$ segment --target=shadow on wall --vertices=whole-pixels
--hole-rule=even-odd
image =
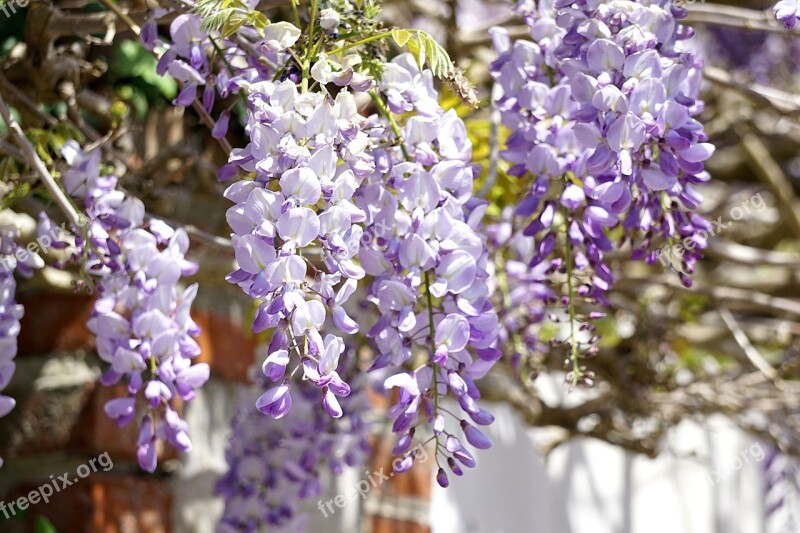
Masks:
[[[758,455],[750,452],[759,445],[753,437],[742,432],[722,418],[712,419],[705,427],[685,422],[669,434],[662,454],[656,460],[634,455],[606,443],[590,439],[574,441],[559,447],[546,460],[537,450],[537,443],[547,442],[554,435],[546,428],[527,428],[509,407],[492,405],[492,411],[498,418],[488,432],[495,446],[479,455],[477,468],[451,481],[450,487],[444,491],[434,484],[431,522],[434,533],[756,533],[763,532],[763,482]]]

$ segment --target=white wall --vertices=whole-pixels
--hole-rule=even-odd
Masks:
[[[763,527],[763,483],[758,458],[761,444],[720,417],[704,427],[684,423],[669,435],[664,453],[655,460],[625,453],[613,446],[592,439],[559,446],[545,461],[536,446],[554,435],[550,430],[526,427],[509,407],[490,405],[498,420],[486,430],[494,442],[493,449],[477,452],[478,467],[461,478],[451,477],[451,486],[444,491],[434,484],[431,518],[434,533],[767,533]],[[212,485],[225,468],[223,454],[227,440],[229,418],[237,404],[238,386],[213,381],[199,391],[187,414],[193,433],[194,451],[186,456],[175,480],[175,525],[178,532],[211,533],[221,510],[221,502],[210,494]],[[353,505],[333,517],[323,519],[310,502],[311,533],[355,533],[359,505]],[[352,473],[327,492],[331,496],[355,485],[357,476]],[[715,483],[714,471],[720,472],[722,479]]]
[[[451,486],[445,490],[434,484],[432,519],[433,533],[763,533],[763,480],[758,459],[766,450],[753,437],[738,430],[722,418],[712,420],[706,427],[686,422],[669,434],[664,453],[654,460],[627,453],[609,444],[589,439],[569,443],[557,448],[546,461],[537,451],[537,444],[552,435],[547,429],[527,429],[510,407],[492,405],[491,409],[498,419],[487,432],[494,441],[493,448],[477,453],[478,466],[461,478],[451,478]],[[712,474],[716,470],[722,479]]]

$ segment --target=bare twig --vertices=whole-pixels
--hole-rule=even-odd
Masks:
[[[775,109],[781,113],[800,113],[800,98],[792,94],[769,87],[753,83],[743,83],[736,80],[727,72],[719,68],[706,66],[703,71],[704,77],[711,82],[736,91],[755,103],[761,105],[766,105]]]
[[[754,367],[765,375],[768,379],[773,380],[778,377],[775,369],[769,364],[752,344],[744,331],[727,307],[720,306],[718,310],[720,316],[733,335],[735,340]]]
[[[119,7],[115,2],[108,0],[99,0],[99,2],[116,15],[120,19],[138,36],[141,30],[138,24],[125,13]]]
[[[764,144],[761,139],[746,127],[740,127],[741,143],[748,160],[756,173],[773,191],[784,215],[796,236],[800,237],[800,213],[793,202],[795,195],[792,186],[784,174],[779,164],[772,156],[769,150]]]
[[[24,163],[25,161],[23,154],[17,148],[1,139],[0,141],[0,153],[4,153],[17,161],[17,162]]]
[[[698,24],[711,25],[735,28],[752,31],[761,31],[781,33],[788,32],[769,11],[756,10],[727,5],[695,2],[691,6],[682,22],[691,25]]]
[[[140,27],[129,17],[118,9],[114,9],[113,4],[110,0],[101,0],[101,2],[112,10],[116,16],[120,18],[138,37],[141,31]],[[198,114],[201,120],[210,130],[214,128],[215,122],[204,108],[199,100],[195,99],[192,104],[193,107]],[[218,141],[227,154],[234,150],[227,138],[223,137]]]
[[[36,118],[48,126],[52,127],[56,126],[58,122],[55,117],[43,111],[23,92],[16,87],[0,72],[0,94],[5,93],[9,99],[18,104],[24,106]]]
[[[737,263],[751,265],[755,264],[784,267],[795,269],[800,269],[800,257],[787,253],[761,249],[719,239],[710,239],[708,243],[707,253],[716,257]]]
[[[34,168],[39,175],[41,180],[52,196],[54,200],[59,207],[66,215],[74,228],[78,228],[82,226],[80,216],[37,154],[35,149],[25,136],[20,126],[13,118],[8,107],[0,95],[0,114],[3,118],[12,136],[21,150],[23,156],[27,164]]]
[[[226,252],[233,253],[234,249],[231,240],[206,232],[190,224],[186,224],[182,223],[162,217],[146,214],[145,218],[151,220],[158,220],[165,223],[174,229],[183,228],[189,236],[199,242],[213,246]]]
[[[500,145],[499,140],[499,130],[501,119],[501,114],[498,108],[494,104],[494,95],[490,95],[491,102],[490,125],[490,143],[489,166],[487,173],[486,179],[477,196],[482,198],[486,198],[497,180]]]
[[[770,295],[752,290],[723,286],[710,286],[697,283],[691,288],[684,287],[678,280],[671,276],[663,276],[656,278],[625,277],[617,281],[616,288],[622,290],[627,287],[639,289],[644,286],[659,285],[683,292],[703,294],[718,302],[727,302],[747,305],[751,308],[761,310],[768,313],[784,312],[800,318],[800,301]]]
[[[193,107],[198,114],[202,122],[207,126],[209,130],[214,130],[215,122],[202,105],[199,100],[195,99],[192,104]],[[234,149],[226,137],[222,136],[218,141],[225,152],[229,154]]]

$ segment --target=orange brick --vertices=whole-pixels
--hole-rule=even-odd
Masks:
[[[136,461],[136,447],[140,421],[135,419],[125,427],[119,428],[115,422],[106,415],[104,407],[108,400],[126,395],[126,386],[120,385],[110,388],[98,385],[88,402],[80,421],[75,426],[73,436],[70,442],[70,448],[80,450],[93,455],[108,452],[115,459]],[[159,446],[159,463],[177,457],[177,452],[170,446],[165,446],[160,441]],[[143,399],[138,406],[141,412]]]
[[[396,474],[389,480],[379,486],[377,490],[384,491],[387,495],[412,496],[428,500],[431,494],[431,483],[435,461],[431,448],[426,446],[427,458],[426,462],[416,461],[410,471],[400,474]],[[372,470],[376,471],[382,468],[385,473],[392,472],[392,463],[395,458],[392,454],[392,448],[394,444],[394,436],[381,436],[373,446],[373,455],[370,461]]]
[[[62,452],[84,453],[94,456],[108,451],[116,459],[136,462],[136,444],[138,436],[139,419],[135,420],[125,427],[119,428],[114,421],[107,416],[103,408],[108,400],[126,395],[125,385],[108,388],[95,383],[88,384],[56,398],[52,396],[52,391],[46,391],[19,398],[18,406],[7,419],[0,422],[7,429],[0,440],[0,451],[7,460],[43,453]],[[159,442],[159,462],[177,457],[177,452],[171,447]],[[138,404],[141,410],[143,400]],[[65,405],[67,397],[70,401]]]
[[[253,357],[257,344],[255,336],[246,332],[238,325],[232,322],[227,318],[200,310],[193,313],[193,317],[203,331],[198,339],[202,352],[197,358],[197,362],[204,362],[209,364],[213,375],[225,380],[248,382],[247,371],[253,361]]]
[[[94,337],[85,325],[92,311],[93,297],[82,294],[71,294],[40,291],[23,291],[18,296],[18,301],[25,306],[25,313],[21,321],[21,328],[18,340],[18,356],[38,355],[82,349],[93,348],[95,344]]]
[[[380,517],[372,517],[372,533],[430,533],[430,527],[407,521],[401,521]]]
[[[171,511],[172,499],[169,480],[152,476],[122,475],[96,473],[53,495],[48,503],[40,502],[29,507],[21,521],[13,520],[2,523],[0,515],[0,530],[10,533],[32,531],[37,516],[47,517],[57,531],[81,533],[120,533],[132,531],[139,533],[166,533],[171,531]],[[39,486],[28,483],[15,488],[7,494],[5,502],[26,495]]]
[[[25,307],[26,312],[21,322],[21,329],[18,342],[20,356],[47,354],[94,348],[96,340],[86,326],[91,313],[94,299],[90,295],[61,293],[42,291],[28,291],[20,293],[19,300]],[[207,362],[211,367],[213,375],[224,380],[247,382],[247,371],[252,362],[257,342],[256,338],[225,317],[201,310],[195,309],[192,316],[203,331],[197,340],[202,350],[196,362]]]

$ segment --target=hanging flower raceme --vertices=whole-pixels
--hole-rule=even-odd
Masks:
[[[86,218],[85,235],[75,238],[77,250],[72,260],[80,265],[98,294],[88,326],[96,336],[98,355],[110,365],[100,380],[105,385],[112,385],[126,378],[128,396],[108,401],[105,412],[122,427],[137,417],[137,399],[143,398],[146,407],[143,415],[137,453],[140,466],[149,471],[155,470],[157,461],[157,439],[163,439],[182,452],[191,450],[187,424],[178,415],[175,402],[193,400],[196,390],[209,378],[209,367],[206,363],[191,364],[201,350],[194,339],[201,331],[190,315],[190,308],[197,291],[196,283],[183,290],[178,287],[181,279],[196,272],[198,266],[184,258],[190,242],[184,230],[176,230],[158,221],[144,222],[144,204],[117,189],[116,177],[99,175],[99,151],[85,153],[71,140],[63,146],[63,154],[70,166],[62,180],[69,195],[83,200]]]
[[[0,225],[0,418],[5,417],[16,405],[14,398],[2,394],[3,390],[7,387],[15,372],[15,364],[14,360],[17,353],[17,339],[20,329],[20,320],[24,314],[23,306],[15,301],[16,287],[15,273],[29,279],[32,275],[33,270],[43,267],[43,261],[38,255],[34,254],[17,244],[19,236],[19,229],[9,225]],[[0,467],[4,459],[0,458]]]
[[[502,304],[498,310],[501,328],[498,337],[498,345],[508,347],[507,353],[511,353],[510,362],[513,369],[518,370],[522,357],[545,352],[546,348],[539,340],[536,327],[544,320],[547,307],[545,303],[553,300],[554,292],[548,281],[547,271],[552,267],[549,261],[536,264],[532,269],[531,264],[538,253],[535,241],[514,228],[515,217],[513,207],[509,206],[502,210],[500,220],[487,226],[486,230],[490,251],[490,266]]]
[[[370,429],[363,416],[372,408],[360,385],[366,379],[350,373],[345,374],[353,386],[353,393],[343,401],[344,416],[333,421],[318,405],[318,389],[308,381],[295,385],[292,414],[281,420],[263,416],[252,404],[267,384],[264,377],[257,379],[257,390],[247,390],[234,421],[231,438],[226,454],[229,469],[217,482],[215,492],[224,498],[225,507],[219,527],[220,532],[260,531],[266,528],[270,531],[296,533],[308,530],[308,518],[299,508],[302,500],[317,498],[321,495],[324,469],[328,469],[334,474],[340,474],[345,466],[358,467],[363,464],[371,451],[367,440]]]
[[[364,269],[374,278],[368,290],[369,299],[382,315],[366,334],[376,342],[380,354],[372,367],[393,374],[384,382],[387,389],[399,388],[398,403],[390,409],[394,432],[400,436],[394,453],[407,455],[398,469],[409,469],[413,460],[409,451],[420,422],[428,421],[437,442],[442,441],[436,452],[472,467],[475,461],[445,425],[444,412],[439,409],[439,399],[451,391],[466,415],[455,421],[465,429],[466,439],[479,448],[488,441],[472,437],[480,434],[466,419],[482,425],[491,422],[491,416],[476,404],[479,394],[474,381],[484,375],[501,355],[495,344],[499,322],[488,297],[485,242],[477,230],[484,208],[472,200],[473,168],[470,163],[471,147],[464,123],[453,110],[445,113],[439,105],[430,70],[420,72],[411,54],[403,54],[386,65],[376,98],[382,107],[384,116],[371,117],[372,135],[383,148],[375,150],[376,169],[357,192],[357,204],[367,215],[365,236],[359,256]],[[392,114],[411,113],[401,131]],[[412,359],[417,350],[427,354],[421,365]],[[410,373],[404,369],[407,364],[415,367]],[[453,471],[460,475],[460,467],[454,466]]]
[[[171,22],[169,31],[170,39],[165,41],[158,36],[155,18],[164,16],[168,11],[158,8],[151,13],[152,19],[144,25],[140,36],[145,47],[161,54],[156,69],[158,75],[168,75],[180,83],[180,90],[172,104],[188,108],[197,101],[211,117],[216,103],[223,102],[224,107],[214,119],[211,134],[216,139],[222,139],[227,133],[235,100],[225,103],[230,96],[239,94],[244,82],[263,79],[272,79],[275,73],[274,66],[285,59],[281,56],[286,47],[294,43],[300,35],[299,30],[287,23],[278,23],[267,26],[262,35],[251,28],[241,28],[238,33],[241,38],[252,44],[246,50],[237,45],[235,41],[221,38],[213,38],[203,29],[201,16],[191,13],[181,13]],[[230,168],[224,167],[220,171],[223,177],[230,172]]]
[[[706,244],[704,235],[710,224],[691,212],[702,200],[695,187],[709,178],[702,165],[714,150],[694,117],[704,108],[698,97],[702,65],[691,52],[682,49],[681,41],[691,36],[691,31],[679,24],[669,2],[562,2],[533,4],[524,0],[516,8],[530,28],[532,40],[512,43],[503,29],[493,29],[494,44],[499,56],[490,68],[497,87],[496,104],[510,132],[502,157],[511,165],[509,174],[530,180],[529,192],[515,208],[524,236],[534,239],[534,254],[528,265],[542,278],[560,271],[565,277],[564,307],[569,308],[570,340],[575,361],[578,349],[574,333],[574,300],[577,295],[595,303],[606,303],[605,294],[615,279],[602,254],[612,249],[611,230],[620,231],[620,245],[629,240],[635,257],[655,263],[662,245],[687,238],[693,244],[679,262],[681,281],[690,285],[689,275]],[[552,303],[558,299],[546,291],[541,294]]]
[[[322,336],[321,329],[328,316],[339,331],[348,335],[356,333],[360,328],[342,307],[366,273],[356,260],[362,236],[361,222],[366,215],[352,203],[352,197],[362,180],[374,171],[374,161],[367,151],[369,139],[363,131],[365,119],[358,114],[353,93],[342,89],[335,98],[324,91],[302,93],[291,79],[244,84],[249,102],[247,126],[250,142],[244,149],[234,151],[230,161],[252,178],[236,182],[227,189],[224,196],[237,204],[227,212],[239,268],[226,278],[260,303],[252,327],[254,333],[274,328],[274,339],[265,370],[272,381],[282,381],[281,385],[266,392],[258,402],[258,408],[276,418],[284,416],[292,406],[291,382],[283,376],[293,356],[297,365],[302,365],[303,377],[320,387],[323,408],[334,418],[342,415],[338,398],[349,395],[350,389],[336,371],[344,346],[342,338],[335,335]],[[326,70],[318,62],[313,71]]]

